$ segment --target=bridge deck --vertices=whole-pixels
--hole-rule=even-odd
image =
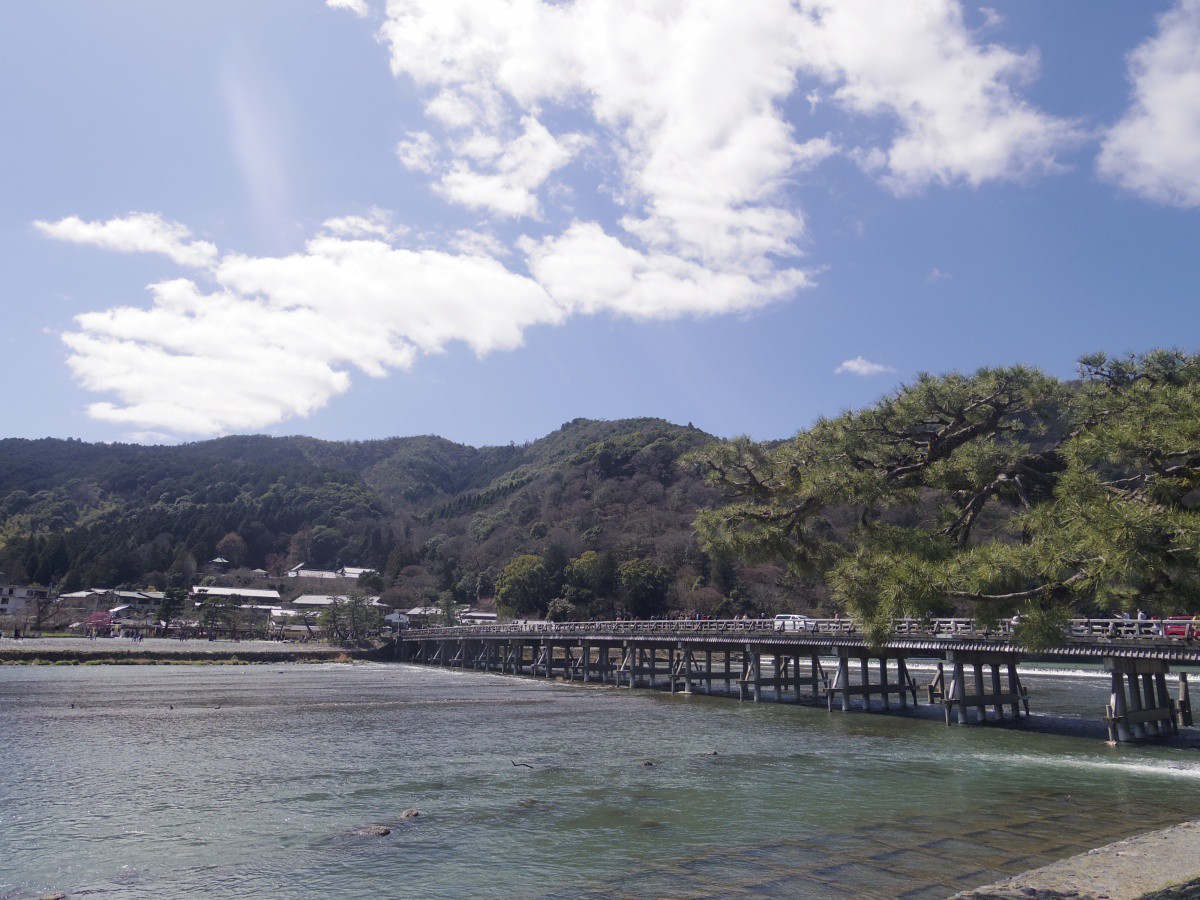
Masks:
[[[843,619],[809,619],[809,631],[776,631],[773,620],[712,620],[527,623],[409,629],[399,635],[400,641],[486,639],[588,642],[632,642],[650,644],[684,642],[695,645],[723,646],[732,643],[769,645],[833,655],[840,650],[880,650],[938,657],[950,652],[1016,653],[1021,659],[1054,662],[1100,662],[1106,659],[1143,659],[1186,665],[1200,665],[1200,644],[1161,633],[1163,623],[1150,621],[1074,619],[1061,645],[1030,652],[1014,641],[1009,623],[990,628],[978,625],[969,619],[904,620],[897,623],[893,636],[881,645],[871,645],[852,621]]]

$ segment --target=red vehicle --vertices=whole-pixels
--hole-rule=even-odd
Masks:
[[[1164,622],[1164,635],[1168,637],[1177,637],[1184,638],[1189,636],[1189,626],[1191,626],[1191,636],[1200,636],[1200,616],[1179,615],[1168,617]]]

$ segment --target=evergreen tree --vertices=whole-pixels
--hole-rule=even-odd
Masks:
[[[712,553],[732,552],[753,560],[782,559],[794,575],[824,577],[837,599],[868,624],[872,638],[882,640],[894,616],[923,616],[966,603],[983,619],[1020,612],[1025,623],[1023,637],[1032,647],[1057,639],[1064,617],[1076,609],[1129,610],[1139,606],[1166,615],[1200,602],[1200,508],[1195,501],[1200,485],[1200,357],[1161,351],[1117,360],[1100,354],[1081,359],[1079,383],[1064,384],[1027,367],[981,370],[973,375],[923,376],[867,409],[824,420],[778,446],[742,440],[711,447],[694,459],[732,502],[699,516],[701,542]]]

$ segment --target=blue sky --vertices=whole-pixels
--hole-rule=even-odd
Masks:
[[[917,374],[1022,362],[1068,377],[1081,353],[1197,347],[1200,250],[1200,1],[1008,3],[989,7],[936,0],[890,3],[861,0],[489,0],[264,0],[16,2],[0,5],[0,247],[0,351],[8,381],[0,406],[4,436],[169,442],[248,432],[356,439],[432,433],[475,445],[535,439],[574,417],[660,416],[726,436],[785,437],[821,416],[865,404]]]

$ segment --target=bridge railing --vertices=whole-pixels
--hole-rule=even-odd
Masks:
[[[521,634],[569,637],[586,635],[601,636],[607,635],[724,636],[744,634],[748,636],[785,635],[859,636],[863,632],[852,618],[808,618],[797,628],[790,625],[781,631],[773,619],[702,619],[624,620],[552,623],[543,621],[408,629],[407,637],[428,637],[499,636]],[[1140,641],[1184,642],[1187,638],[1186,622],[1116,618],[1078,618],[1070,620],[1065,638],[1069,642]],[[892,634],[897,637],[948,639],[1004,640],[1012,636],[1016,624],[1009,620],[987,624],[968,618],[939,617],[926,619],[907,618],[893,621]]]

